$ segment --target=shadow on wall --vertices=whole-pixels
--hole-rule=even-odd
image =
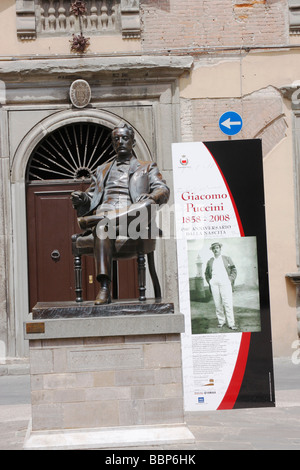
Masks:
[[[15,6],[15,0],[1,0],[0,5],[0,13],[1,13],[7,9],[16,7]]]
[[[286,289],[288,304],[291,308],[296,308],[297,304],[297,300],[296,302],[297,297],[297,293],[296,288],[291,281],[287,278],[285,279],[286,283]]]

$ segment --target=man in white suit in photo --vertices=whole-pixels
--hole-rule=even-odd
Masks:
[[[222,244],[218,242],[214,242],[210,248],[214,255],[207,263],[205,274],[206,281],[208,282],[212,294],[216,309],[216,313],[219,328],[222,328],[226,323],[226,318],[229,329],[236,330],[233,306],[233,288],[237,275],[237,270],[233,262],[230,257],[222,255]]]

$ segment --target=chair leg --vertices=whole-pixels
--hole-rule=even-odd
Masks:
[[[161,300],[162,296],[161,295],[161,289],[158,277],[156,272],[154,260],[154,252],[152,252],[147,255],[149,270],[150,274],[153,284],[155,296],[156,301],[157,300]]]
[[[146,280],[145,271],[146,271],[145,264],[145,257],[143,254],[139,254],[137,259],[138,265],[138,273],[139,293],[139,300],[142,301],[146,301],[146,298],[145,293],[146,289],[145,285],[146,283],[145,278]]]
[[[83,302],[82,292],[82,263],[80,254],[73,257],[75,258],[74,259],[75,279],[75,284],[76,302],[79,302],[77,303]]]
[[[117,260],[113,260],[112,265],[112,291],[113,299],[117,300],[119,296],[119,292],[118,273],[118,264]]]

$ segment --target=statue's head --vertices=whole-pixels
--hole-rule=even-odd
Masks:
[[[122,126],[116,126],[112,131],[112,136],[114,132],[119,130],[122,129],[128,132],[133,140],[135,140],[135,133],[133,128],[127,124],[126,123]]]
[[[121,157],[125,157],[132,154],[133,147],[135,146],[135,135],[134,131],[132,127],[126,124],[123,126],[119,126],[114,128],[112,132],[112,142],[117,155]]]
[[[136,141],[135,140],[135,134],[134,129],[126,124],[123,126],[119,126],[115,127],[112,131],[112,139],[114,142],[114,136],[119,135],[124,135],[128,136],[131,140],[132,144],[132,146],[134,146]]]

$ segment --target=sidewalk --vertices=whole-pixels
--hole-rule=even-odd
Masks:
[[[196,440],[195,445],[186,445],[180,449],[174,446],[154,447],[146,448],[150,450],[277,450],[300,450],[300,365],[294,365],[289,358],[274,359],[276,395],[277,408],[265,408],[225,411],[202,412],[196,413],[187,413],[186,421]],[[28,374],[21,375],[0,375],[0,450],[22,450],[24,440],[31,414],[30,395],[30,379]]]

